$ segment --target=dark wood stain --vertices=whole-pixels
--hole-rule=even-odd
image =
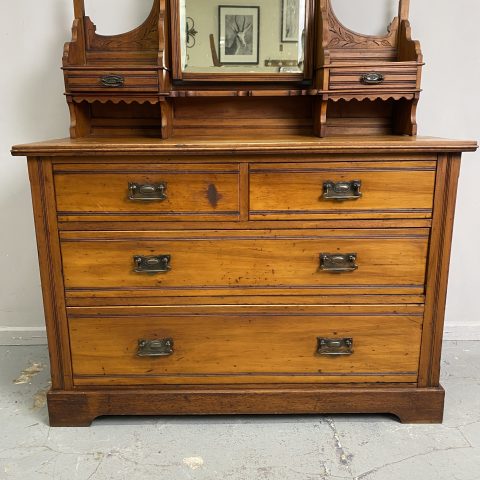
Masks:
[[[219,201],[223,198],[221,194],[218,191],[215,185],[213,184],[209,184],[207,190],[207,198],[212,207],[215,208],[217,207]]]

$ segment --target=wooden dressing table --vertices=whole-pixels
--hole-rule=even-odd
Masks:
[[[416,114],[423,61],[419,43],[411,39],[407,1],[401,1],[399,14],[384,37],[368,37],[348,30],[336,18],[329,0],[307,0],[301,15],[297,43],[304,45],[303,54],[289,59],[296,68],[267,67],[260,42],[258,68],[219,62],[223,28],[254,30],[255,15],[213,10],[225,24],[210,36],[200,31],[195,40],[211,46],[211,65],[195,65],[194,46],[187,57],[182,25],[189,12],[189,2],[155,0],[148,20],[130,33],[109,37],[97,35],[81,0],[75,0],[74,40],[66,45],[63,60],[67,99],[71,115],[71,138],[13,147],[13,155],[28,156],[52,373],[48,404],[51,426],[87,426],[99,415],[335,413],[392,413],[405,422],[442,422],[444,393],[439,381],[442,334],[455,201],[461,153],[477,149],[475,142],[416,137]]]

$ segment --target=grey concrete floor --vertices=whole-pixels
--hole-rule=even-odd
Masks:
[[[446,342],[444,348],[442,382],[448,392],[444,425],[401,425],[394,417],[353,415],[343,416],[179,417],[124,417],[100,418],[89,428],[48,428],[44,394],[49,386],[48,358],[46,347],[0,347],[0,479],[43,480],[105,480],[165,479],[170,480],[325,480],[329,479],[402,480],[480,480],[480,342]]]

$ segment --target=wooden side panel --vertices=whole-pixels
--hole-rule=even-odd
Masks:
[[[428,262],[426,287],[425,322],[420,363],[419,386],[439,386],[441,352],[449,267],[458,180],[460,170],[461,154],[439,155],[434,207],[434,212]]]
[[[255,164],[251,165],[250,196],[251,219],[278,219],[341,218],[427,218],[431,216],[433,201],[433,193],[435,178],[435,162],[381,162],[377,163],[359,162],[346,162],[323,164]],[[323,186],[325,182],[350,182],[356,180],[361,182],[361,198],[345,201],[330,200],[323,198]]]
[[[184,315],[171,313],[165,316],[113,317],[101,317],[71,318],[70,323],[75,384],[98,384],[199,383],[314,382],[369,382],[386,381],[407,382],[416,381],[422,321],[422,316],[340,316],[300,316],[276,313],[270,315],[253,313]],[[334,338],[353,338],[354,354],[336,357],[316,355],[317,337]],[[155,340],[161,338],[173,338],[174,353],[168,357],[142,358],[136,355],[139,339]]]
[[[68,338],[68,328],[65,310],[64,290],[59,241],[57,228],[56,211],[51,160],[50,159],[30,157],[28,161],[37,244],[41,278],[45,319],[47,330],[51,368],[52,388],[58,390],[67,389],[72,387],[70,354]]]

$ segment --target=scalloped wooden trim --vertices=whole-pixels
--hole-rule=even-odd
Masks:
[[[401,93],[397,94],[393,93],[381,94],[364,93],[366,94],[344,94],[332,96],[329,96],[328,99],[334,102],[337,102],[341,100],[350,101],[354,100],[361,101],[367,100],[370,101],[381,100],[385,101],[390,100],[399,100],[403,99],[408,100],[414,100],[416,93]]]
[[[344,26],[339,20],[335,13],[331,4],[331,0],[323,0],[326,2],[325,6],[325,10],[328,20],[328,35],[327,48],[331,49],[344,48],[349,48],[353,49],[360,48],[396,48],[398,40],[399,18],[395,17],[387,28],[387,35],[377,36],[366,35],[354,31]]]
[[[153,105],[160,103],[161,100],[160,97],[121,97],[113,96],[109,97],[103,96],[97,96],[77,95],[72,98],[72,102],[77,103],[86,102],[90,104],[97,102],[104,104],[108,103],[117,104],[121,103],[130,104],[135,103],[142,104],[149,103]]]

